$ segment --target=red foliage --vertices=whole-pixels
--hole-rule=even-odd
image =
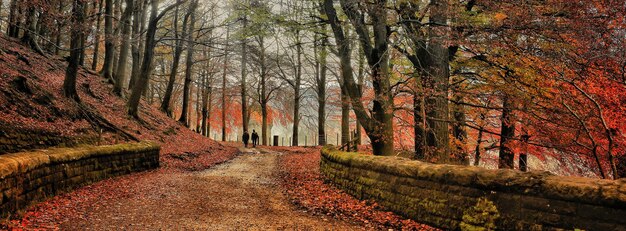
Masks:
[[[279,164],[282,170],[281,175],[290,200],[295,204],[317,214],[322,214],[349,221],[358,223],[368,228],[385,229],[410,230],[436,230],[438,229],[422,224],[420,224],[413,220],[403,218],[391,212],[385,211],[382,207],[371,201],[362,201],[355,198],[330,185],[324,183],[324,181],[319,172],[320,152],[319,148],[287,147],[273,147],[274,150],[287,153],[280,158]]]

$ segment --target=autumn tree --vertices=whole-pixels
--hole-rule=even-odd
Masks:
[[[393,101],[391,95],[388,60],[389,40],[389,29],[387,21],[386,1],[379,1],[373,4],[361,5],[353,1],[340,1],[341,8],[348,17],[358,36],[372,74],[372,79],[375,95],[370,115],[362,101],[362,96],[354,79],[350,59],[351,54],[345,30],[341,24],[332,0],[324,0],[323,6],[328,22],[332,27],[341,60],[341,67],[343,75],[343,87],[348,92],[354,112],[371,140],[374,154],[379,155],[393,155],[395,151],[393,140]],[[365,16],[371,17],[371,22],[365,23]]]
[[[190,18],[189,25],[189,30],[186,37],[187,41],[187,47],[186,66],[184,84],[182,107],[182,113],[178,121],[189,127],[188,117],[190,96],[190,91],[194,61],[193,57],[195,44],[194,41],[195,24],[196,16],[196,9],[198,4],[198,0],[193,0],[190,2],[189,11]]]
[[[153,0],[151,3],[151,7],[150,20],[148,24],[146,33],[145,50],[143,56],[143,60],[141,65],[140,74],[131,92],[127,105],[128,114],[138,119],[138,108],[142,94],[150,78],[153,61],[154,49],[156,46],[156,41],[155,37],[159,21],[170,11],[176,7],[186,2],[186,0],[179,0],[166,8],[159,13],[158,10],[159,0]]]
[[[114,77],[115,77],[114,88],[113,92],[117,95],[121,97],[123,86],[126,82],[127,68],[128,56],[130,51],[130,47],[131,24],[134,11],[135,13],[135,8],[134,4],[135,0],[126,0],[126,5],[121,20],[121,28],[122,44],[120,50],[117,67]]]
[[[79,102],[80,99],[76,90],[76,84],[80,58],[85,49],[81,45],[85,37],[85,31],[84,27],[85,19],[85,2],[82,0],[74,0],[72,4],[72,20],[73,24],[71,46],[70,44],[71,49],[68,67],[67,66],[65,78],[63,85],[63,91],[65,96]]]

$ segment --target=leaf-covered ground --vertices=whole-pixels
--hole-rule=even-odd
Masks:
[[[30,209],[23,220],[14,220],[10,225],[13,229],[80,230],[261,230],[360,230],[364,227],[323,215],[310,213],[290,203],[282,187],[278,163],[279,153],[244,149],[241,155],[228,162],[204,171],[169,171],[165,169],[126,176],[101,182],[55,198]]]
[[[44,57],[23,46],[15,40],[0,35],[0,125],[28,134],[34,131],[41,131],[65,137],[97,137],[95,144],[108,144],[134,142],[127,137],[119,136],[121,130],[139,140],[149,140],[159,143],[162,147],[160,157],[161,168],[152,172],[133,174],[99,182],[68,193],[56,196],[2,222],[0,228],[23,229],[53,229],[65,220],[80,217],[88,217],[92,209],[105,203],[139,194],[139,188],[131,186],[133,182],[140,182],[156,174],[183,172],[204,170],[216,164],[232,159],[238,152],[237,148],[226,146],[195,133],[161,112],[153,105],[145,101],[141,101],[139,121],[126,115],[125,99],[112,95],[112,85],[99,76],[81,68],[77,82],[78,92],[82,101],[82,106],[65,98],[61,92],[65,71],[67,64],[58,57]],[[115,127],[120,131],[100,130],[98,123],[84,113],[92,113]]]
[[[319,148],[287,147],[270,147],[273,150],[287,153],[278,160],[282,170],[281,176],[290,199],[293,203],[314,213],[325,215],[348,221],[356,222],[367,228],[385,230],[389,229],[402,230],[438,230],[430,226],[418,223],[412,220],[403,218],[391,212],[385,210],[374,202],[370,201],[361,201],[328,184],[325,184],[319,170],[319,164],[321,156]]]

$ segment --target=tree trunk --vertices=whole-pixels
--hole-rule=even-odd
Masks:
[[[39,45],[37,41],[37,33],[36,35],[37,29],[37,10],[35,6],[29,6],[26,21],[26,25],[27,29],[25,30],[21,39],[22,43],[29,46],[39,54],[43,56],[47,56],[43,51]],[[79,61],[80,63],[80,57],[78,57]]]
[[[3,9],[4,3],[4,1],[2,0],[0,0],[0,16],[1,14]],[[0,22],[0,31],[2,31],[2,25]]]
[[[425,160],[426,150],[426,131],[425,126],[426,122],[425,111],[425,103],[423,94],[422,79],[417,76],[413,78],[414,82],[413,103],[414,132],[414,145],[415,159],[421,160]]]
[[[92,70],[96,70],[98,66],[100,48],[101,32],[100,34],[101,27],[102,15],[100,14],[104,13],[102,11],[104,5],[104,1],[102,0],[98,0],[99,2],[98,10],[97,14],[97,18],[95,34],[94,43],[94,51],[92,59],[92,64],[91,68]]]
[[[480,130],[478,131],[477,144],[476,142],[475,153],[474,166],[479,166],[481,157],[481,147],[483,132],[483,127],[480,127]]]
[[[142,54],[144,50],[144,40],[142,35],[145,30],[145,23],[147,15],[148,4],[148,0],[143,0],[138,8],[134,18],[133,27],[133,38],[132,49],[133,67],[131,73],[131,77],[129,82],[128,89],[132,89],[134,86],[140,73],[140,68],[142,64]]]
[[[365,18],[359,10],[362,6],[352,1],[341,1],[342,7],[350,19],[358,35],[372,73],[372,80],[375,96],[371,117],[362,102],[362,97],[352,75],[352,69],[350,59],[351,54],[348,41],[342,28],[331,0],[324,0],[324,8],[334,33],[340,55],[343,80],[343,86],[349,94],[353,109],[356,115],[371,141],[374,155],[394,155],[393,120],[393,103],[389,75],[389,29],[387,23],[386,1],[377,2],[367,10],[372,21],[366,24]],[[374,33],[370,38],[370,29]],[[367,25],[374,25],[369,29]]]
[[[175,46],[174,54],[172,62],[172,66],[169,78],[161,105],[160,110],[168,114],[168,116],[172,117],[171,102],[174,86],[178,72],[180,60],[183,50],[182,41],[180,38],[187,38],[187,32],[188,18],[189,14],[186,14],[183,22],[182,35],[183,36],[179,37],[178,33],[178,29],[179,7],[177,7],[175,11],[174,22],[174,32],[173,30],[175,41],[174,40]]]
[[[359,94],[363,94],[363,89],[365,72],[365,68],[364,66],[365,62],[365,58],[364,54],[363,49],[362,47],[359,47],[358,58],[358,76],[357,74],[358,88]],[[363,144],[362,143],[362,127],[358,119],[356,121],[356,134],[355,141],[357,145]]]
[[[184,123],[189,128],[188,115],[189,111],[190,89],[192,80],[193,64],[194,45],[193,36],[195,28],[195,18],[196,13],[195,13],[198,2],[198,0],[192,0],[189,10],[190,20],[189,25],[189,29],[187,35],[187,49],[186,66],[184,83],[182,112],[179,122]]]
[[[200,128],[202,136],[207,136],[207,128],[208,108],[208,98],[210,89],[208,85],[206,70],[203,70],[201,85],[202,91],[202,99],[201,120],[201,128]]]
[[[508,96],[505,95],[503,98],[503,106],[501,120],[501,128],[499,156],[499,168],[501,169],[505,168],[512,169],[514,168],[514,153],[511,147],[515,133],[515,122],[513,118],[512,103]]]
[[[124,11],[121,22],[122,32],[122,44],[120,49],[120,53],[117,66],[118,66],[115,76],[114,90],[113,91],[116,95],[121,96],[122,92],[123,86],[126,81],[127,60],[130,47],[130,38],[129,38],[131,31],[131,22],[132,14],[134,10],[134,0],[126,0],[126,8]]]
[[[460,161],[465,165],[469,165],[469,156],[466,150],[467,132],[465,129],[465,119],[466,121],[465,109],[462,103],[463,102],[463,98],[459,90],[460,86],[453,87],[453,97],[455,102],[452,106],[453,110],[453,115],[454,121],[453,125],[452,130],[453,135],[457,142],[454,142],[454,149],[453,153],[454,157],[453,158]],[[454,79],[453,82],[462,82],[460,81],[455,81],[459,79]]]
[[[18,5],[18,0],[11,0],[9,10],[9,21],[7,31],[8,36],[10,37],[17,38],[19,35],[19,24]]]
[[[267,109],[269,102],[269,97],[267,89],[267,79],[268,75],[267,72],[266,53],[264,39],[262,35],[258,36],[259,50],[259,55],[260,77],[260,100],[262,120],[261,125],[261,133],[262,145],[267,145],[268,129],[267,131],[268,125],[268,109]]]
[[[242,124],[243,132],[248,131],[248,123],[247,98],[246,82],[247,72],[247,43],[244,37],[241,41],[242,45],[241,62],[241,92]],[[244,15],[243,21],[243,25],[244,31],[247,26],[247,19]]]
[[[322,39],[321,44],[319,47],[319,58],[317,66],[318,74],[317,85],[318,107],[318,135],[319,145],[326,145],[326,132],[325,128],[326,122],[326,89],[327,67],[327,61],[328,51],[327,53],[328,40],[325,31]],[[324,31],[327,28],[324,26]]]
[[[227,27],[226,36],[226,40],[224,50],[224,61],[223,65],[222,86],[221,106],[222,108],[221,116],[222,128],[221,126],[222,132],[222,141],[225,142],[226,140],[226,93],[227,73],[229,46],[228,42],[230,38],[230,27]]]
[[[122,28],[121,27],[122,23],[117,19],[120,19],[122,14],[121,11],[121,1],[123,0],[115,0],[114,5],[114,14],[113,16],[115,20],[116,18],[115,22],[113,26],[114,30],[113,29],[114,47],[114,53],[112,63],[112,75],[115,81],[115,73],[117,73],[118,67],[118,63],[120,51],[119,49],[120,45],[120,33]]]
[[[63,26],[64,23],[60,21],[58,21],[57,24],[57,28],[55,42],[55,55],[59,56],[61,48],[61,42],[62,36],[61,38]],[[65,1],[59,1],[59,5],[58,10],[59,12],[63,12],[63,8],[65,7],[64,2]]]
[[[105,29],[104,27],[105,33],[105,54],[103,67],[102,71],[104,78],[113,83],[113,64],[115,52],[115,48],[113,30],[113,0],[105,0]]]
[[[299,137],[300,107],[301,94],[300,91],[302,75],[302,57],[303,53],[302,44],[300,37],[300,31],[296,31],[296,40],[297,44],[296,45],[297,55],[296,72],[294,90],[294,106],[293,123],[293,127],[292,146],[299,146]]]
[[[473,166],[479,166],[481,157],[481,145],[483,141],[483,133],[485,120],[485,116],[482,112],[479,116],[479,125],[478,134],[476,140],[476,145],[474,151],[474,156],[475,154]]]
[[[434,90],[433,94],[427,97],[426,102],[427,114],[428,120],[427,120],[430,131],[428,135],[428,145],[434,148],[434,152],[430,153],[429,159],[434,159],[441,163],[457,163],[461,160],[454,160],[450,158],[448,117],[449,113],[448,100],[449,70],[449,56],[448,49],[445,45],[446,35],[443,28],[435,28],[432,25],[429,29],[430,36],[429,45],[425,51],[427,52],[429,64],[426,68],[426,76],[428,88]],[[443,0],[434,0],[430,2],[432,4],[430,22],[434,25],[447,25],[447,13],[448,9],[447,2]]]
[[[350,140],[350,123],[349,125],[350,119],[349,117],[350,113],[350,103],[349,101],[350,99],[347,92],[345,87],[342,87],[341,94],[341,146],[346,145]],[[349,150],[349,145],[348,147],[348,152]],[[344,78],[346,77],[341,77]]]
[[[185,0],[179,0],[173,5],[165,9],[159,14],[157,14],[159,2],[159,0],[152,0],[151,5],[151,10],[150,21],[147,28],[146,35],[145,49],[140,74],[135,85],[132,90],[131,94],[127,103],[128,114],[136,118],[139,118],[138,113],[138,108],[140,101],[142,95],[148,85],[152,67],[153,65],[153,60],[154,50],[156,46],[156,42],[155,37],[159,20],[169,11],[175,7],[185,2]]]
[[[63,91],[65,96],[74,100],[80,103],[80,99],[77,93],[76,88],[76,81],[78,72],[80,55],[84,50],[80,43],[84,40],[84,31],[82,27],[85,20],[84,9],[85,5],[84,1],[80,0],[73,0],[73,31],[71,34],[71,49],[69,62],[68,66],[66,70],[66,74],[63,86]]]
[[[209,137],[210,139],[211,125],[211,112],[213,107],[212,102],[213,104],[213,92],[211,87],[208,87],[208,100],[206,114],[206,137]]]

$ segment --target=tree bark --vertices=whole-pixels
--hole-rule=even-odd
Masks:
[[[193,36],[195,29],[196,11],[198,0],[192,0],[189,9],[190,20],[189,25],[189,29],[187,35],[187,49],[186,66],[184,83],[182,112],[179,122],[184,123],[188,128],[190,124],[188,120],[189,107],[190,95],[190,91],[192,79],[193,66],[194,62],[193,58],[195,42],[193,40]]]
[[[144,50],[144,40],[142,35],[145,30],[145,23],[147,15],[148,4],[148,0],[143,0],[138,8],[134,18],[133,27],[133,34],[132,53],[133,65],[131,73],[131,77],[129,82],[128,89],[132,89],[134,86],[140,73],[140,68],[142,64],[142,54]]]
[[[338,19],[332,0],[324,0],[324,10],[327,15],[337,42],[341,59],[341,68],[347,78],[343,78],[343,84],[349,95],[354,112],[371,140],[374,155],[394,155],[393,118],[393,103],[389,75],[389,29],[387,23],[386,1],[380,1],[366,6],[357,4],[353,1],[341,0],[341,5],[343,10],[349,18],[357,33],[372,73],[372,81],[375,95],[370,117],[367,112],[362,101],[362,97],[352,75],[352,69],[350,59],[350,51],[347,39]],[[366,25],[364,12],[360,11],[361,7],[368,7],[367,11],[371,20]],[[372,24],[372,28],[367,27]]]
[[[114,31],[113,29],[114,47],[114,53],[112,63],[112,76],[115,82],[115,73],[117,73],[118,67],[118,63],[120,51],[120,45],[121,39],[120,41],[121,24],[122,24],[120,19],[122,14],[121,9],[121,1],[124,1],[122,0],[115,0],[114,3],[114,11],[113,18],[116,19],[114,25],[113,24]]]
[[[189,14],[186,14],[183,21],[182,36],[179,37],[178,33],[178,29],[179,7],[177,7],[175,11],[174,22],[174,32],[173,30],[175,40],[174,42],[175,46],[173,58],[172,62],[172,66],[169,78],[161,105],[160,110],[166,113],[171,117],[173,116],[171,108],[171,98],[173,93],[174,87],[178,73],[178,71],[183,50],[182,41],[180,38],[187,38],[187,29]]]
[[[102,72],[105,79],[106,79],[110,82],[114,82],[113,75],[113,64],[115,52],[115,48],[113,30],[113,0],[105,0],[105,54]]]
[[[318,145],[326,145],[326,131],[325,127],[326,123],[326,93],[327,65],[327,61],[328,51],[327,53],[328,39],[325,31],[327,26],[323,26],[324,35],[322,35],[321,42],[320,46],[318,48],[316,53],[318,53],[319,59],[317,59],[317,83],[318,112]]]
[[[425,71],[426,83],[428,84],[427,88],[434,90],[432,95],[430,95],[426,98],[427,118],[428,127],[430,132],[427,137],[427,142],[430,147],[434,148],[434,152],[428,153],[432,155],[426,158],[433,159],[440,163],[451,163],[461,161],[450,159],[448,114],[449,116],[448,98],[449,72],[449,56],[448,49],[445,45],[446,35],[443,28],[435,28],[432,26],[429,29],[429,43],[428,48],[421,51],[426,51],[428,58],[426,59],[428,62]],[[441,0],[434,0],[430,2],[432,6],[431,11],[430,21],[432,25],[446,25],[447,23],[447,9],[448,11],[447,1]]]
[[[65,23],[60,20],[57,23],[57,28],[55,42],[55,49],[54,54],[58,56],[59,56],[61,48],[61,41],[62,37],[61,37],[64,24]],[[63,8],[65,7],[64,2],[65,1],[59,1],[59,5],[58,10],[59,12],[63,12]]]
[[[363,89],[365,73],[365,58],[362,47],[359,47],[358,58],[358,75],[357,73],[358,88],[359,94],[363,94]],[[362,127],[358,119],[356,121],[356,134],[355,141],[357,145],[363,144],[362,143]]]
[[[91,69],[95,71],[97,69],[98,65],[99,56],[100,48],[101,32],[100,34],[101,27],[102,15],[100,14],[104,13],[102,11],[104,5],[104,1],[102,0],[98,0],[99,2],[98,10],[97,15],[95,35],[94,42],[94,51],[92,59],[92,64]]]
[[[206,70],[203,70],[202,73],[201,90],[202,88],[202,98],[201,121],[201,125],[200,129],[203,136],[207,136],[208,132],[207,131],[207,121],[209,113],[208,111],[209,91],[211,90],[209,86],[208,85],[207,75]]]
[[[515,122],[513,118],[512,103],[508,95],[503,96],[503,106],[501,120],[501,128],[499,156],[499,168],[501,169],[505,168],[510,169],[514,169],[514,153],[511,147],[515,133]]]
[[[265,46],[264,39],[263,35],[259,35],[257,40],[259,44],[259,54],[260,78],[260,100],[262,120],[261,125],[261,133],[262,145],[267,145],[268,129],[268,113],[269,95],[267,89],[267,81],[268,75],[267,71],[266,52]]]
[[[420,78],[418,72],[413,79],[414,83],[413,101],[414,135],[414,150],[415,154],[414,158],[420,160],[425,160],[426,150],[427,145],[426,142],[426,138],[427,136],[425,126],[426,125],[425,104],[423,92],[422,79]]]
[[[346,145],[350,140],[350,117],[349,119],[350,111],[350,98],[347,92],[345,87],[342,87],[341,92],[341,142],[341,146]],[[347,78],[343,76],[342,76],[342,78]],[[349,145],[348,147],[348,152],[349,150]]]
[[[22,43],[28,45],[39,54],[43,56],[47,56],[46,55],[41,48],[38,43],[36,38],[38,37],[37,30],[37,7],[33,6],[28,7],[28,12],[26,18],[26,25],[27,29],[25,30],[21,39]],[[80,56],[79,61],[80,63]]]
[[[242,43],[241,64],[241,92],[242,124],[243,131],[248,131],[248,122],[247,95],[246,84],[247,70],[247,45],[246,38],[242,38],[241,43]],[[243,29],[247,28],[247,19],[244,15],[243,22]]]
[[[230,32],[230,27],[227,27],[226,38],[225,44],[224,47],[224,57],[222,81],[222,86],[221,107],[222,107],[221,116],[222,128],[221,126],[222,132],[222,141],[225,142],[226,140],[226,92],[227,74],[229,46]]]
[[[139,118],[138,113],[138,107],[140,102],[141,96],[146,89],[150,78],[153,61],[154,49],[156,46],[156,42],[155,37],[158,23],[164,15],[175,7],[185,2],[185,0],[179,0],[174,4],[166,8],[159,15],[157,12],[158,10],[159,0],[153,0],[151,4],[151,10],[150,21],[147,28],[146,35],[145,49],[140,74],[128,100],[127,105],[128,114],[135,118]]]
[[[78,71],[79,65],[79,61],[80,57],[84,50],[80,43],[85,39],[84,33],[85,34],[83,26],[85,20],[84,9],[85,5],[84,1],[80,0],[73,0],[73,31],[71,34],[72,39],[71,42],[71,49],[69,63],[67,68],[64,82],[63,87],[63,91],[65,96],[74,100],[77,102],[81,102],[79,96],[76,90],[76,82]]]
[[[115,76],[114,90],[113,91],[115,95],[122,96],[122,90],[126,81],[127,62],[128,58],[128,54],[130,50],[130,38],[129,38],[131,31],[131,21],[132,15],[134,11],[134,0],[126,0],[126,8],[124,11],[121,22],[122,32],[122,44],[120,48],[120,53],[117,66],[118,66]]]
[[[296,48],[297,55],[296,66],[296,74],[294,84],[294,104],[293,125],[292,146],[299,146],[299,134],[300,112],[299,114],[300,108],[301,92],[302,68],[302,57],[303,53],[302,44],[300,37],[300,30],[298,29],[296,33],[296,43],[297,41]]]
[[[9,22],[7,30],[7,33],[9,37],[17,38],[19,35],[19,25],[18,6],[19,3],[18,0],[11,0],[9,10]]]

